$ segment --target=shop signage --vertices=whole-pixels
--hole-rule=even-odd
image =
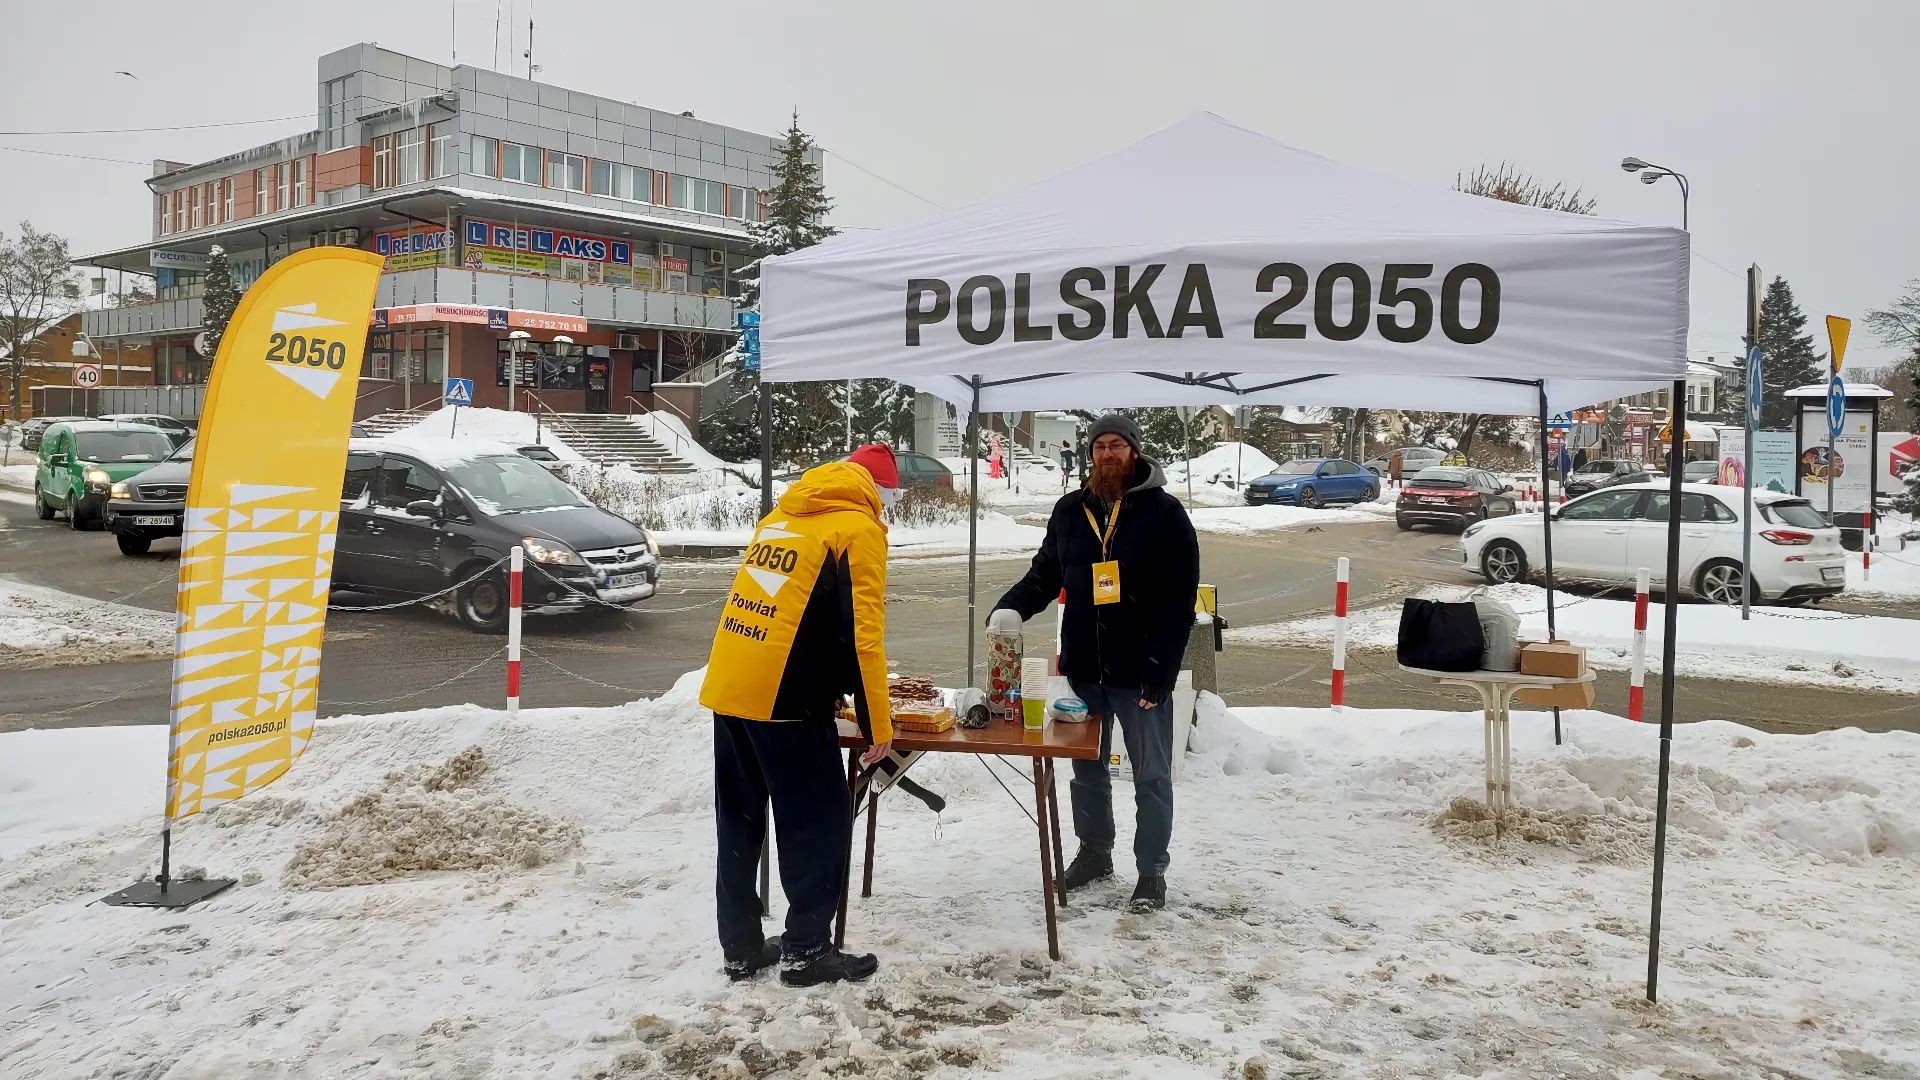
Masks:
[[[204,270],[210,266],[210,255],[186,252],[162,250],[153,250],[149,252],[150,266],[158,268],[190,270]]]
[[[587,321],[583,318],[539,312],[446,304],[424,304],[373,310],[372,327],[377,330],[415,323],[456,323],[482,325],[492,330],[516,329],[543,330],[571,333],[586,333]]]
[[[630,242],[556,230],[535,228],[470,219],[466,224],[466,241],[469,247],[492,248],[554,256],[558,258],[629,265],[633,262]]]
[[[410,229],[378,233],[373,236],[373,252],[387,258],[386,271],[392,271],[444,264],[449,235],[444,228],[415,227]]]

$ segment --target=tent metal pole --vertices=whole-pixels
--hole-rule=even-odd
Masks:
[[[1657,1002],[1657,985],[1673,718],[1676,686],[1675,658],[1680,564],[1681,521],[1683,516],[1682,455],[1685,423],[1671,426],[1670,440],[1667,557],[1664,605],[1664,636],[1662,652],[1662,706],[1655,841],[1646,997],[1649,1002]],[[1684,401],[1686,386],[1685,379],[1674,382],[1672,402]],[[1743,591],[1750,587],[1744,567],[1741,582]]]
[[[1557,639],[1555,614],[1554,570],[1552,536],[1553,504],[1549,496],[1550,488],[1551,457],[1548,438],[1548,402],[1544,380],[1537,382],[1539,434],[1542,471],[1541,492],[1543,532],[1544,575],[1546,594],[1546,609],[1549,641]],[[1559,746],[1562,742],[1561,712],[1559,706],[1553,706],[1555,744]]]
[[[757,409],[760,431],[761,493],[760,504],[760,513],[763,518],[772,510],[772,485],[771,468],[773,452],[771,390],[763,373],[758,378],[759,388]]]
[[[969,478],[968,616],[966,629],[968,686],[977,686],[976,671],[976,606],[978,499],[978,452],[981,378],[974,375],[970,380],[972,395],[966,435]]]

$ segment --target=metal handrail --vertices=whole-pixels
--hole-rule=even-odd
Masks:
[[[688,456],[684,451],[684,445],[688,442],[678,433],[668,428],[667,433],[673,437],[677,454],[684,458]],[[629,394],[624,401],[640,406],[643,412],[653,412],[658,410],[650,408]],[[649,431],[649,437],[657,439],[660,428],[656,426]],[[672,406],[671,401],[664,402],[676,412],[681,411]],[[630,407],[629,412],[630,419],[635,415]]]

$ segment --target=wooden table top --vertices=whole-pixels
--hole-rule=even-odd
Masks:
[[[1398,665],[1402,671],[1446,681],[1462,683],[1481,683],[1546,688],[1595,681],[1595,670],[1590,668],[1578,678],[1572,678],[1524,674],[1518,671],[1496,671],[1481,669],[1457,672]]]
[[[1029,732],[1020,724],[994,719],[985,728],[971,729],[957,725],[939,735],[896,731],[892,748],[905,752],[948,752],[1094,760],[1098,758],[1101,724],[1092,722],[1074,723],[1050,722],[1043,731]],[[844,748],[862,748],[865,744],[861,738],[842,735],[839,744]]]

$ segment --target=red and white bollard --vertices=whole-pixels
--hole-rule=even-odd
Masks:
[[[1346,557],[1339,557],[1336,566],[1336,586],[1333,647],[1333,664],[1331,678],[1331,705],[1334,710],[1342,710],[1344,701],[1344,676],[1348,607],[1349,561]]]
[[[1630,720],[1640,723],[1643,719],[1647,616],[1649,607],[1650,574],[1647,568],[1639,568],[1636,575],[1635,620],[1628,709]]]
[[[521,667],[522,587],[524,556],[523,548],[517,545],[510,550],[509,599],[507,657],[507,711],[510,718],[517,718],[519,708]]]
[[[1875,534],[1872,510],[1870,508],[1865,515],[1865,525],[1862,541],[1863,567],[1863,581],[1870,581],[1871,554],[1875,539]]]

